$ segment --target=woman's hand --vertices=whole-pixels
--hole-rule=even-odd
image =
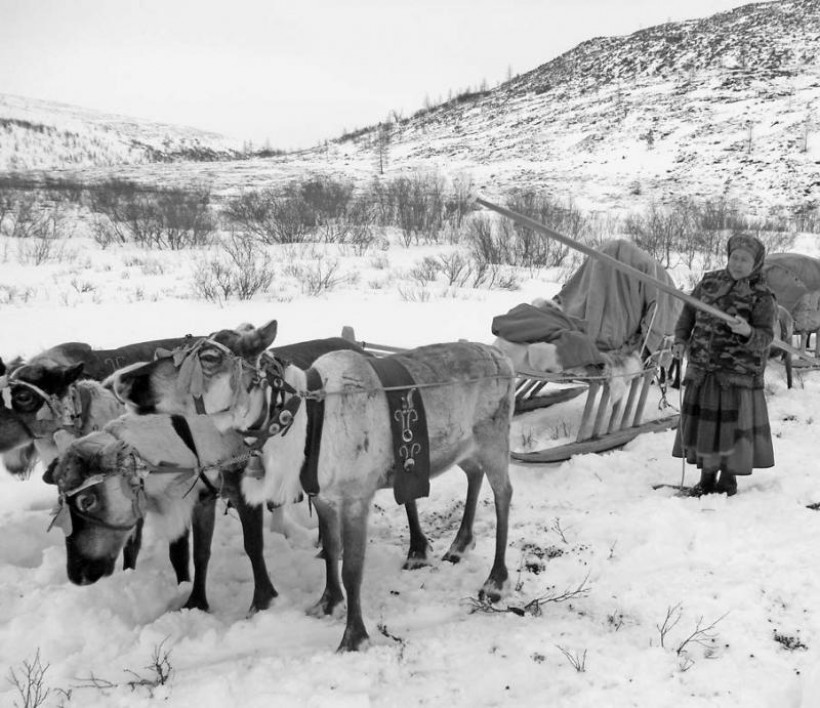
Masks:
[[[743,337],[748,337],[752,334],[752,329],[748,322],[743,318],[739,316],[736,316],[735,321],[729,325],[731,330],[735,333]]]

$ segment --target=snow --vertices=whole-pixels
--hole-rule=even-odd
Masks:
[[[253,585],[235,513],[218,516],[208,581],[211,612],[181,610],[191,585],[176,586],[165,541],[153,535],[150,519],[136,571],[119,571],[89,587],[74,587],[66,578],[64,538],[59,530],[46,531],[56,491],[41,481],[41,468],[26,482],[0,473],[0,706],[25,705],[10,680],[12,672],[25,683],[25,666],[41,661],[47,706],[243,706],[566,706],[676,706],[811,707],[820,705],[820,612],[816,600],[820,579],[816,540],[820,515],[806,506],[820,499],[816,475],[815,415],[820,406],[820,374],[798,374],[796,388],[787,390],[781,366],[770,365],[766,383],[777,465],[741,480],[737,497],[679,498],[654,483],[696,482],[696,471],[670,456],[674,432],[642,435],[619,451],[542,466],[510,465],[514,491],[507,559],[511,583],[496,612],[476,611],[474,600],[491,567],[495,524],[491,493],[485,483],[475,525],[477,545],[457,566],[440,561],[458,527],[467,482],[457,469],[433,480],[431,497],[419,501],[422,525],[433,543],[432,565],[412,572],[401,569],[408,545],[407,520],[389,491],[380,492],[372,509],[362,603],[371,645],[359,654],[335,654],[344,626],[343,617],[317,619],[305,615],[323,589],[323,564],[316,556],[314,520],[303,510],[290,538],[266,530],[266,561],[279,596],[270,609],[246,618]],[[558,271],[522,275],[519,291],[452,289],[440,283],[416,284],[406,274],[423,256],[447,247],[404,248],[394,243],[385,251],[358,258],[338,252],[344,280],[331,292],[310,298],[282,273],[272,291],[245,302],[209,303],[193,296],[192,273],[200,253],[152,253],[124,247],[100,248],[79,236],[64,243],[64,260],[44,266],[20,265],[9,242],[1,243],[0,281],[7,288],[0,316],[4,359],[31,355],[60,341],[79,340],[100,347],[278,319],[280,343],[339,334],[344,325],[354,325],[358,337],[405,347],[464,338],[491,343],[490,320],[520,302],[553,295],[560,286]],[[578,413],[571,409],[517,415],[511,433],[511,446],[553,444]],[[278,260],[315,258],[316,254],[269,249]],[[170,675],[163,686],[152,666],[166,658]],[[794,248],[816,256],[815,241],[805,236]],[[667,402],[679,406],[678,392],[669,390]]]

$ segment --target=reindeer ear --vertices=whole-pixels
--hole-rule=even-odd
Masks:
[[[84,369],[84,365],[82,362],[66,368],[63,373],[63,381],[64,385],[69,385],[73,383],[82,376]]]
[[[254,357],[259,355],[269,347],[276,337],[277,329],[277,320],[272,320],[260,328],[251,330],[241,334],[237,344],[239,356],[248,357]]]
[[[155,361],[124,368],[111,375],[104,381],[103,386],[112,391],[118,400],[127,405],[135,407],[140,414],[154,412],[154,407],[156,403],[153,388],[153,379],[152,375],[158,363],[162,360]]]
[[[258,330],[264,342],[264,347],[265,349],[269,348],[275,339],[278,328],[278,324],[276,320],[272,320]]]
[[[43,481],[47,484],[54,485],[58,484],[54,478],[54,473],[59,462],[59,457],[56,457],[48,466],[45,471],[43,475]]]

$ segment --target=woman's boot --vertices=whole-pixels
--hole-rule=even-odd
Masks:
[[[723,471],[721,472],[719,481],[717,482],[715,491],[718,493],[725,493],[728,497],[735,495],[737,492],[737,481],[735,475]]]
[[[716,492],[717,482],[717,471],[707,470],[702,470],[700,480],[697,484],[692,487],[688,496],[699,497],[707,494],[711,494]]]

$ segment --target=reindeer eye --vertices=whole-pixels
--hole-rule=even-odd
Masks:
[[[222,363],[223,357],[222,353],[216,349],[205,349],[200,352],[199,356],[201,364],[213,367],[220,365]]]
[[[32,412],[37,409],[42,405],[42,401],[31,391],[25,388],[18,388],[12,391],[12,405],[16,410],[26,412]]]
[[[78,509],[83,512],[88,512],[93,510],[97,506],[98,502],[97,495],[92,491],[87,491],[79,494],[76,498],[75,503]]]

